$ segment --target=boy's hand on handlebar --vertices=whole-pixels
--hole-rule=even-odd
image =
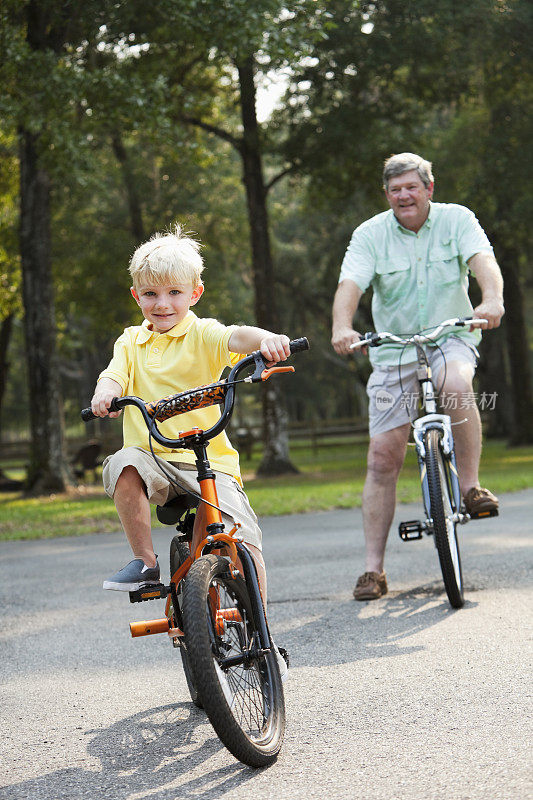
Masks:
[[[274,334],[269,334],[261,340],[259,350],[267,362],[267,366],[286,360],[291,355],[290,348],[290,341],[288,337],[284,335]]]
[[[97,384],[94,395],[91,401],[91,409],[94,415],[100,417],[107,417],[114,418],[119,416],[123,411],[113,412],[109,412],[110,405],[113,399],[122,395],[122,389],[118,383],[109,379],[104,378]]]
[[[491,298],[481,302],[474,310],[473,313],[474,318],[478,318],[487,320],[487,322],[477,326],[472,326],[470,327],[470,331],[474,330],[477,327],[484,329],[491,329],[499,327],[504,311],[503,303],[497,298]]]

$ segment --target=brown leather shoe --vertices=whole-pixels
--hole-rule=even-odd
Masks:
[[[498,498],[492,494],[489,490],[479,487],[472,487],[467,493],[464,498],[465,509],[472,519],[494,516],[498,516],[499,503]]]
[[[358,578],[353,592],[353,596],[357,601],[378,599],[383,595],[387,593],[388,589],[385,572],[380,573],[374,572],[366,572]]]

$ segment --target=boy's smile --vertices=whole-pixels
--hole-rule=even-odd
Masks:
[[[184,319],[190,307],[198,301],[203,291],[203,285],[199,284],[194,290],[190,284],[177,283],[166,285],[141,285],[136,291],[132,286],[131,291],[132,295],[141,309],[144,317],[151,325],[152,330],[158,333],[165,333],[178,324]]]

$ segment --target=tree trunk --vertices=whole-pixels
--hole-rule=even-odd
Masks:
[[[533,443],[533,397],[530,362],[530,355],[524,309],[523,295],[518,274],[515,266],[518,262],[518,254],[511,249],[503,247],[499,244],[497,250],[504,281],[504,297],[506,310],[505,327],[511,376],[513,407],[513,424],[509,444],[516,445]]]
[[[274,274],[269,235],[269,225],[258,128],[256,113],[256,95],[253,58],[249,57],[237,66],[239,75],[243,137],[240,151],[243,165],[243,179],[245,184],[251,239],[256,322],[259,326],[276,332],[280,330],[274,286]],[[276,475],[298,471],[290,461],[287,430],[287,415],[283,407],[280,390],[272,378],[272,383],[263,385],[263,430],[264,446],[263,457],[258,469],[259,475]]]
[[[19,132],[20,151],[20,244],[27,358],[30,397],[31,447],[27,489],[33,494],[38,494],[64,491],[69,483],[69,471],[65,454],[62,432],[62,416],[60,408],[60,391],[55,348],[55,330],[52,280],[50,264],[50,183],[48,174],[39,164],[37,148],[37,136],[21,128]]]
[[[116,132],[112,136],[112,145],[115,155],[121,166],[128,202],[129,213],[132,233],[137,243],[144,242],[145,236],[141,205],[139,199],[135,179],[131,167],[127,152],[124,146],[120,133]]]
[[[0,328],[0,426],[1,424],[1,413],[4,395],[7,382],[7,377],[9,369],[9,363],[7,353],[11,336],[14,314],[10,313],[2,322]],[[0,428],[0,442],[1,440],[1,426]]]
[[[481,357],[479,367],[476,373],[478,380],[477,389],[479,398],[488,398],[487,409],[483,414],[483,403],[479,402],[483,422],[484,434],[489,438],[506,438],[512,436],[514,414],[509,362],[506,349],[506,338],[505,333],[506,321],[504,317],[501,328],[495,331],[485,332],[479,349]]]

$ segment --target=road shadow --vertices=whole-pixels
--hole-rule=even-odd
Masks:
[[[122,719],[105,729],[87,730],[86,735],[92,738],[87,745],[87,753],[100,762],[100,769],[70,768],[50,772],[37,778],[6,786],[0,790],[1,800],[76,800],[80,798],[125,800],[131,796],[147,792],[152,800],[172,800],[176,798],[193,797],[199,800],[215,800],[244,784],[256,774],[256,770],[237,761],[227,766],[218,766],[195,777],[188,777],[201,765],[224,749],[207,720],[207,716],[190,702],[183,702],[163,706]],[[77,749],[76,757],[79,761],[80,754]]]
[[[284,608],[283,600],[276,601],[276,618],[273,628],[277,641],[290,651],[292,666],[331,666],[369,659],[394,657],[424,650],[424,645],[407,645],[405,640],[448,619],[452,613],[466,613],[478,604],[471,599],[467,599],[463,608],[459,610],[451,609],[440,580],[398,592],[391,592],[378,601],[358,602],[352,599],[335,597],[305,598],[287,601],[288,608]],[[294,622],[304,615],[298,608],[299,603],[305,603],[305,615],[302,623]]]

